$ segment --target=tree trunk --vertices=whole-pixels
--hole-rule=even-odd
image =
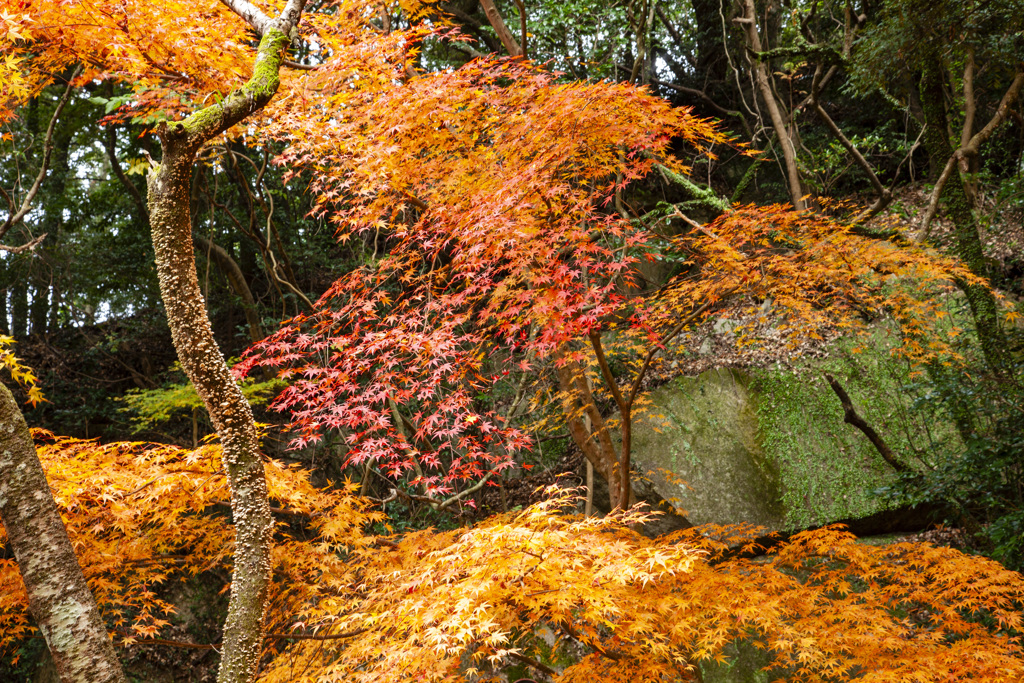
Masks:
[[[11,334],[15,339],[22,339],[28,335],[28,315],[29,311],[28,300],[28,288],[24,276],[16,275],[8,280],[14,283],[10,287]],[[21,265],[18,269],[24,271],[24,264],[19,264],[15,261],[15,265]]]
[[[232,289],[242,300],[242,307],[246,318],[251,340],[254,344],[263,339],[264,335],[255,301],[241,268],[226,250],[204,237],[198,237],[197,240],[203,248],[207,250],[209,256],[217,265],[228,281]]]
[[[758,89],[769,113],[772,125],[783,152],[786,176],[792,205],[796,209],[801,211],[807,208],[803,198],[804,194],[799,176],[794,142],[781,111],[772,91],[770,72],[765,62],[757,55],[763,51],[758,31],[754,0],[743,0],[744,16],[739,20],[743,25],[746,35],[748,47],[755,55],[751,57],[751,67],[754,71],[755,78]]]
[[[9,314],[8,301],[12,285],[8,284],[2,289],[0,289],[0,334],[6,335],[10,335]],[[0,262],[0,277],[4,283],[11,283],[12,279],[9,277],[10,269],[7,259]]]
[[[280,63],[304,4],[303,0],[290,0],[280,18],[272,21],[247,2],[227,0],[227,4],[262,34],[251,80],[218,103],[191,115],[186,120],[162,126],[158,131],[163,153],[161,164],[153,169],[148,179],[149,211],[159,282],[176,351],[186,373],[205,404],[221,442],[235,528],[234,567],[218,682],[223,683],[247,683],[255,678],[262,651],[264,621],[270,582],[270,547],[273,527],[264,470],[252,413],[215,342],[198,281],[193,250],[190,205],[191,176],[196,154],[202,145],[267,105],[278,89]]]
[[[559,361],[564,356],[560,353],[555,356],[555,368],[560,387],[564,414],[567,419],[570,435],[599,475],[608,483],[610,502],[612,509],[629,507],[632,496],[628,472],[622,468],[619,455],[603,418],[597,408],[583,372],[577,363],[570,362],[559,366]]]
[[[30,611],[46,641],[61,679],[64,683],[122,683],[126,680],[92,594],[88,587],[55,504],[24,419],[10,391],[0,383],[0,516],[28,593]]]
[[[943,189],[942,196],[945,200],[948,215],[954,224],[954,247],[957,254],[972,272],[983,277],[989,276],[977,225],[959,172],[955,168]],[[943,164],[955,154],[947,134],[948,129],[942,84],[942,75],[937,57],[929,61],[922,75],[920,93],[926,121],[924,141],[931,160],[941,159]],[[1001,365],[1005,343],[999,324],[997,304],[991,292],[986,287],[959,282],[959,287],[964,293],[970,307],[983,353],[990,367],[997,370]]]
[[[50,309],[49,294],[49,281],[37,272],[33,280],[33,289],[30,312],[31,324],[31,333],[35,335],[44,335],[47,331],[47,323]],[[43,263],[36,263],[37,268],[43,267]]]
[[[720,13],[721,9],[720,0],[691,0],[696,29],[695,34],[697,49],[696,74],[715,87],[726,80],[728,63]],[[680,44],[679,49],[685,49],[685,45]]]
[[[524,51],[522,47],[505,24],[501,15],[492,0],[479,0],[481,6],[484,10],[486,17],[510,56],[524,56]]]

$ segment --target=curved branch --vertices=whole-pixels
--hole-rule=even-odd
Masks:
[[[144,200],[140,193],[136,187],[127,176],[120,164],[116,154],[116,129],[113,125],[108,128],[105,145],[111,167],[115,175],[130,194],[140,212],[140,216],[148,222],[148,210]]]
[[[844,421],[860,430],[870,441],[885,461],[899,473],[906,473],[914,471],[897,458],[883,438],[857,413],[848,394],[839,382],[830,373],[825,373],[824,377],[833,391],[839,399],[844,411]]]
[[[47,236],[47,232],[41,235],[24,244],[16,247],[0,244],[0,251],[14,254],[18,254],[35,249],[40,244],[44,241]]]
[[[995,113],[986,126],[955,151],[948,161],[933,189],[928,208],[923,221],[920,240],[927,235],[931,223],[937,211],[939,199],[953,171],[960,161],[979,154],[981,145],[984,144],[1009,114],[1012,106],[1017,99],[1024,85],[1024,66],[1019,66],[1016,75],[1001,100]],[[966,138],[967,134],[966,130],[961,138]]]
[[[264,338],[264,334],[254,298],[243,273],[236,261],[226,250],[206,237],[197,236],[196,240],[207,250],[209,256],[218,266],[229,282],[232,289],[242,300],[242,306],[249,329],[251,341],[255,344]]]
[[[7,219],[0,227],[0,240],[15,225],[22,221],[29,210],[46,176],[53,147],[53,136],[57,120],[70,97],[74,80],[81,73],[82,67],[78,66],[69,79],[65,90],[50,120],[45,136],[43,151],[43,156],[39,172],[33,184],[25,196],[19,209],[11,215]]]

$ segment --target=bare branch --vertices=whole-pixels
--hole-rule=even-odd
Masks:
[[[890,190],[882,184],[871,165],[851,141],[844,134],[827,113],[820,103],[819,96],[821,86],[819,77],[821,73],[820,66],[815,73],[809,98],[811,106],[826,125],[835,138],[840,142],[857,164],[865,173],[878,194],[878,198],[870,208],[858,215],[855,219],[855,223],[861,223],[875,216],[891,203],[893,196]]]
[[[48,234],[45,233],[25,244],[16,247],[0,244],[0,251],[14,254],[18,254],[35,249],[40,244],[44,241]]]
[[[939,199],[945,186],[952,174],[953,169],[959,165],[960,161],[976,155],[980,152],[980,148],[1009,114],[1012,106],[1017,99],[1024,84],[1024,66],[1020,66],[1015,77],[1002,98],[995,113],[986,126],[953,153],[936,183],[929,202],[929,208],[925,215],[919,237],[919,241],[925,237],[928,233],[930,225],[937,211]],[[973,91],[973,85],[966,86]],[[968,137],[964,132],[962,139]],[[971,74],[970,70],[965,77]]]
[[[495,473],[495,470],[489,470],[476,484],[445,500],[437,504],[435,508],[437,511],[443,510],[456,502],[481,489]]]
[[[515,0],[515,3],[519,11],[520,16],[521,34],[521,52],[523,57],[527,59],[527,40],[528,36],[525,6],[522,0]]]
[[[111,167],[115,175],[130,194],[137,207],[140,212],[140,217],[148,222],[148,209],[141,194],[125,173],[121,166],[116,154],[116,126],[110,126],[107,131],[106,142],[106,148]]]
[[[271,27],[272,20],[258,8],[246,0],[219,0],[226,6],[247,23],[261,36]]]
[[[456,41],[448,42],[448,46],[465,54],[472,59],[483,58],[485,55],[466,43]]]
[[[537,670],[554,677],[559,675],[559,672],[540,662],[524,655],[510,651],[509,656]]]
[[[594,328],[589,331],[589,337],[605,382],[615,401],[620,411],[624,415],[631,407],[631,401],[627,404],[619,388],[612,372],[606,358],[601,341],[600,331]]]
[[[824,377],[840,401],[844,411],[844,422],[857,428],[869,439],[883,459],[898,472],[902,473],[911,472],[910,468],[898,459],[885,441],[856,411],[849,396],[843,387],[832,375],[825,373]]]
[[[0,228],[0,238],[1,240],[11,227],[22,221],[30,209],[33,201],[45,178],[53,148],[52,140],[57,120],[70,97],[74,80],[81,72],[82,68],[78,65],[68,80],[66,88],[50,120],[45,136],[43,151],[43,156],[39,172],[33,184],[25,196],[19,209],[9,217]]]
[[[425,504],[437,511],[443,510],[457,502],[481,489],[490,479],[495,474],[496,470],[490,470],[474,485],[450,497],[443,500],[439,500],[429,496],[413,494],[394,488],[390,489],[392,494],[396,494],[404,498]],[[389,497],[380,502],[388,502],[393,498]],[[382,476],[379,472],[375,472],[378,476]]]
[[[948,160],[933,189],[923,221],[921,230],[918,236],[918,242],[923,241],[927,236],[930,230],[930,226],[937,212],[939,200],[941,194],[953,171],[957,167],[958,157],[955,152]]]
[[[301,70],[314,71],[319,69],[320,67],[316,65],[307,65],[292,61],[293,60],[282,60],[282,66],[297,70]]]
[[[744,125],[746,125],[745,119],[741,112],[727,109],[721,106],[713,100],[703,91],[652,78],[650,82],[686,94],[692,95],[699,98],[717,112],[724,116],[737,117],[743,120]]]

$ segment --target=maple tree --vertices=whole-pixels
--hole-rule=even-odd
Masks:
[[[195,274],[187,187],[198,149],[223,133],[286,141],[279,163],[313,171],[318,211],[348,236],[381,232],[389,247],[380,260],[341,278],[306,316],[263,344],[247,364],[283,365],[291,385],[279,405],[297,408],[300,444],[328,428],[347,430],[352,462],[381,462],[392,477],[426,466],[413,482],[440,508],[506,468],[529,442],[513,420],[526,399],[523,380],[505,416],[479,406],[475,395],[551,362],[562,381],[569,422],[600,412],[584,378],[591,364],[578,345],[589,339],[602,380],[623,410],[624,435],[639,382],[631,383],[627,403],[602,355],[602,329],[616,324],[652,355],[675,328],[731,306],[759,308],[773,297],[793,335],[850,322],[865,311],[895,310],[910,333],[929,312],[928,302],[886,292],[886,275],[940,283],[970,276],[949,262],[860,239],[839,224],[777,208],[741,208],[663,248],[622,200],[624,188],[660,167],[683,176],[687,167],[668,151],[672,142],[702,155],[726,140],[711,124],[628,85],[559,82],[552,74],[520,60],[481,61],[450,72],[418,74],[412,64],[419,43],[447,29],[415,26],[399,30],[372,24],[370,3],[338,1],[305,16],[299,35],[316,51],[316,67],[278,74],[304,4],[290,1],[276,21],[245,2],[226,2],[230,10],[137,2],[41,3],[4,16],[6,87],[3,117],[63,66],[85,64],[79,83],[106,78],[131,84],[134,94],[123,115],[152,120],[164,154],[150,175],[150,214],[162,288],[179,355],[220,433],[222,446],[192,451],[118,444],[103,446],[45,435],[41,453],[103,615],[130,640],[158,635],[166,605],[151,588],[177,567],[196,572],[231,560],[232,596],[220,680],[252,680],[263,656],[267,680],[457,676],[464,657],[533,659],[514,646],[538,620],[552,624],[587,653],[562,679],[682,676],[733,639],[762,641],[781,665],[810,680],[871,666],[894,679],[917,674],[1018,676],[1019,580],[986,564],[927,549],[861,550],[835,531],[800,539],[770,567],[700,554],[723,550],[694,535],[651,543],[621,527],[643,519],[634,512],[602,520],[576,520],[556,514],[566,497],[468,532],[376,539],[361,532],[376,517],[346,490],[314,490],[301,470],[282,468],[260,457],[251,414],[212,340]],[[660,251],[687,257],[700,277],[683,277],[649,298],[629,297],[638,262]],[[630,502],[628,436],[619,453],[595,459],[622,509]],[[298,540],[272,523],[271,497],[318,532],[315,541]],[[27,628],[24,593],[14,589],[3,613],[13,639]],[[204,511],[224,503],[230,496],[235,533]],[[594,420],[578,441],[610,443],[609,428]],[[957,582],[974,571],[994,578],[965,592]],[[926,568],[925,579],[900,571],[901,562]],[[4,560],[4,583],[15,588],[14,563]],[[912,656],[893,655],[897,643],[913,642]],[[255,61],[246,25],[261,35]],[[924,626],[905,616],[909,609],[927,613]],[[977,607],[980,623],[960,611]]]
[[[676,239],[664,239],[662,215],[634,216],[621,202],[624,188],[656,169],[671,177],[687,170],[665,150],[668,140],[681,139],[699,154],[727,140],[706,122],[628,88],[554,83],[552,77],[522,63],[500,62],[430,75],[366,94],[342,90],[339,102],[350,114],[342,121],[292,117],[283,163],[318,165],[314,184],[320,211],[337,226],[342,240],[365,233],[386,234],[391,249],[382,258],[343,276],[323,295],[312,313],[297,317],[256,347],[239,371],[258,365],[280,367],[290,383],[275,405],[292,413],[299,448],[331,429],[344,432],[351,463],[382,462],[391,477],[413,471],[426,496],[453,494],[456,481],[488,478],[504,469],[527,442],[512,420],[528,406],[523,377],[550,365],[560,387],[559,401],[575,442],[610,486],[613,507],[629,505],[631,414],[652,359],[682,330],[718,315],[749,316],[769,300],[778,333],[792,340],[825,328],[847,330],[863,319],[895,314],[907,337],[906,356],[921,362],[950,348],[929,326],[940,316],[934,299],[909,292],[936,294],[957,282],[981,282],[954,262],[918,248],[902,248],[859,234],[847,223],[775,207],[737,207],[705,227],[674,210],[686,231]],[[650,296],[635,297],[636,265],[655,258],[682,261],[689,271]],[[601,340],[604,331],[639,358],[629,378],[614,378]],[[473,399],[511,378],[513,398],[502,416],[486,410]],[[610,422],[600,409],[603,400],[612,400],[620,415]],[[905,288],[884,286],[886,277],[903,278]],[[390,144],[382,149],[371,141],[386,137]],[[403,418],[395,404],[413,414]],[[925,337],[935,348],[919,347]]]
[[[837,528],[799,534],[763,559],[747,559],[756,529],[704,527],[648,540],[628,527],[645,517],[639,510],[597,519],[566,514],[577,503],[572,491],[550,491],[548,501],[489,520],[475,528],[440,533],[428,530],[391,538],[365,534],[365,525],[382,520],[350,486],[324,489],[312,487],[302,468],[267,462],[268,488],[277,519],[261,681],[385,680],[486,680],[514,662],[561,681],[699,679],[698,666],[723,658],[726,644],[747,641],[765,649],[775,675],[801,680],[1015,680],[1024,674],[1024,659],[1018,637],[1024,580],[991,561],[924,544],[862,545]],[[159,639],[172,607],[161,596],[158,585],[229,564],[233,547],[232,533],[212,511],[223,507],[229,491],[217,444],[190,450],[151,444],[101,444],[36,432],[37,447],[84,572],[117,642],[214,647],[214,643],[182,643]],[[12,645],[29,632],[25,596],[15,561],[2,559],[0,573],[5,599],[0,615],[0,647]],[[554,631],[570,659],[560,672],[540,647],[537,632],[543,627]]]

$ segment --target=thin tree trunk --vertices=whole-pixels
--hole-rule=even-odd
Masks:
[[[504,22],[502,17],[492,0],[479,0],[481,6],[484,10],[486,17],[510,56],[524,56],[524,51]]]
[[[0,383],[0,516],[28,593],[30,611],[48,646],[62,683],[122,683],[126,680],[92,594],[89,589],[53,499],[26,423],[9,389]]]
[[[773,127],[783,152],[787,180],[792,204],[797,211],[806,209],[797,163],[795,147],[783,116],[771,88],[769,69],[759,55],[763,51],[758,32],[754,0],[744,0],[744,17],[735,20],[743,25],[750,50],[755,53],[751,60],[751,67],[754,71],[758,89],[769,113]]]
[[[227,251],[207,238],[198,236],[197,241],[206,249],[210,257],[218,266],[227,279],[232,289],[242,299],[242,307],[246,318],[251,340],[254,344],[263,339],[264,335],[258,313],[255,300],[247,283],[240,267]]]
[[[608,484],[611,508],[629,506],[628,498],[623,505],[621,495],[623,488],[619,458],[603,418],[597,409],[582,370],[577,363],[558,364],[564,354],[558,353],[555,357],[555,371],[559,382],[564,413],[570,435],[597,472]],[[624,488],[629,491],[628,481]],[[589,419],[590,429],[585,423]]]
[[[18,340],[27,336],[28,330],[28,290],[25,278],[18,276],[8,280],[14,282],[10,289],[11,335]],[[15,264],[20,266],[19,270],[27,270],[24,264]]]
[[[158,131],[163,153],[161,164],[153,169],[148,180],[150,221],[161,293],[179,359],[207,409],[219,437],[230,490],[235,533],[234,566],[218,681],[222,683],[247,683],[255,678],[262,651],[264,621],[270,586],[270,546],[273,527],[266,482],[253,416],[215,341],[200,290],[193,251],[190,206],[190,184],[195,157],[201,146],[262,108],[271,100],[280,85],[278,74],[290,34],[298,22],[305,0],[290,0],[279,18],[272,20],[244,0],[224,0],[226,4],[262,35],[250,81],[221,101],[181,121],[162,126]]]

